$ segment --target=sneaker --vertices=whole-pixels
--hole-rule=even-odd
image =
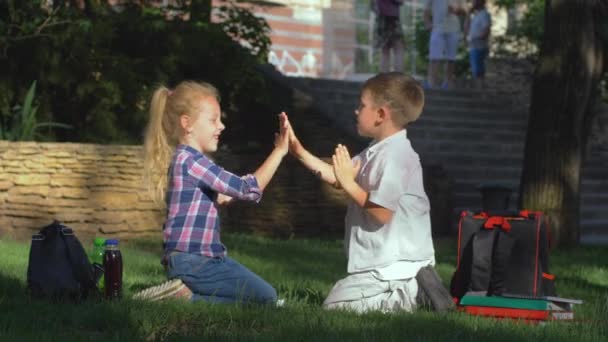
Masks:
[[[165,282],[159,285],[148,288],[141,291],[137,293],[133,296],[133,299],[140,300],[157,301],[168,298],[191,299],[192,293],[186,285],[179,279],[173,279]]]
[[[416,277],[418,284],[417,304],[422,307],[432,311],[441,312],[445,312],[455,310],[456,306],[449,292],[443,284],[439,276],[433,266],[427,266],[420,269]]]

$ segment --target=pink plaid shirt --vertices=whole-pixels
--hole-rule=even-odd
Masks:
[[[169,183],[166,196],[167,206],[167,219],[163,227],[163,246],[166,254],[172,251],[178,251],[204,255],[211,257],[226,256],[226,249],[220,240],[220,219],[218,209],[216,204],[217,194],[221,193],[236,199],[260,202],[262,194],[255,177],[251,175],[240,177],[229,172],[217,165],[205,155],[190,146],[184,145],[178,145],[168,171]]]

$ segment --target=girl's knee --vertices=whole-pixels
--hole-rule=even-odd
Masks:
[[[276,303],[278,298],[276,290],[270,284],[266,283],[265,282],[264,286],[259,288],[256,294],[256,298],[258,302],[265,304],[272,304]]]

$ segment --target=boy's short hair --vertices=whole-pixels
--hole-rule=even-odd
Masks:
[[[401,127],[405,127],[408,123],[416,121],[422,112],[424,104],[424,92],[421,84],[411,76],[398,72],[390,72],[386,73],[381,73],[367,80],[362,87],[362,91],[368,91],[375,105],[380,106],[388,106],[391,110],[392,114],[392,120]]]

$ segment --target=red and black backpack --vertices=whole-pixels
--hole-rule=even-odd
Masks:
[[[450,293],[457,302],[467,291],[485,292],[489,295],[516,295],[538,297],[555,295],[554,276],[549,273],[549,260],[550,234],[544,215],[540,212],[523,211],[519,212],[490,213],[486,212],[474,213],[467,211],[462,212],[459,224],[457,266],[450,285]]]

